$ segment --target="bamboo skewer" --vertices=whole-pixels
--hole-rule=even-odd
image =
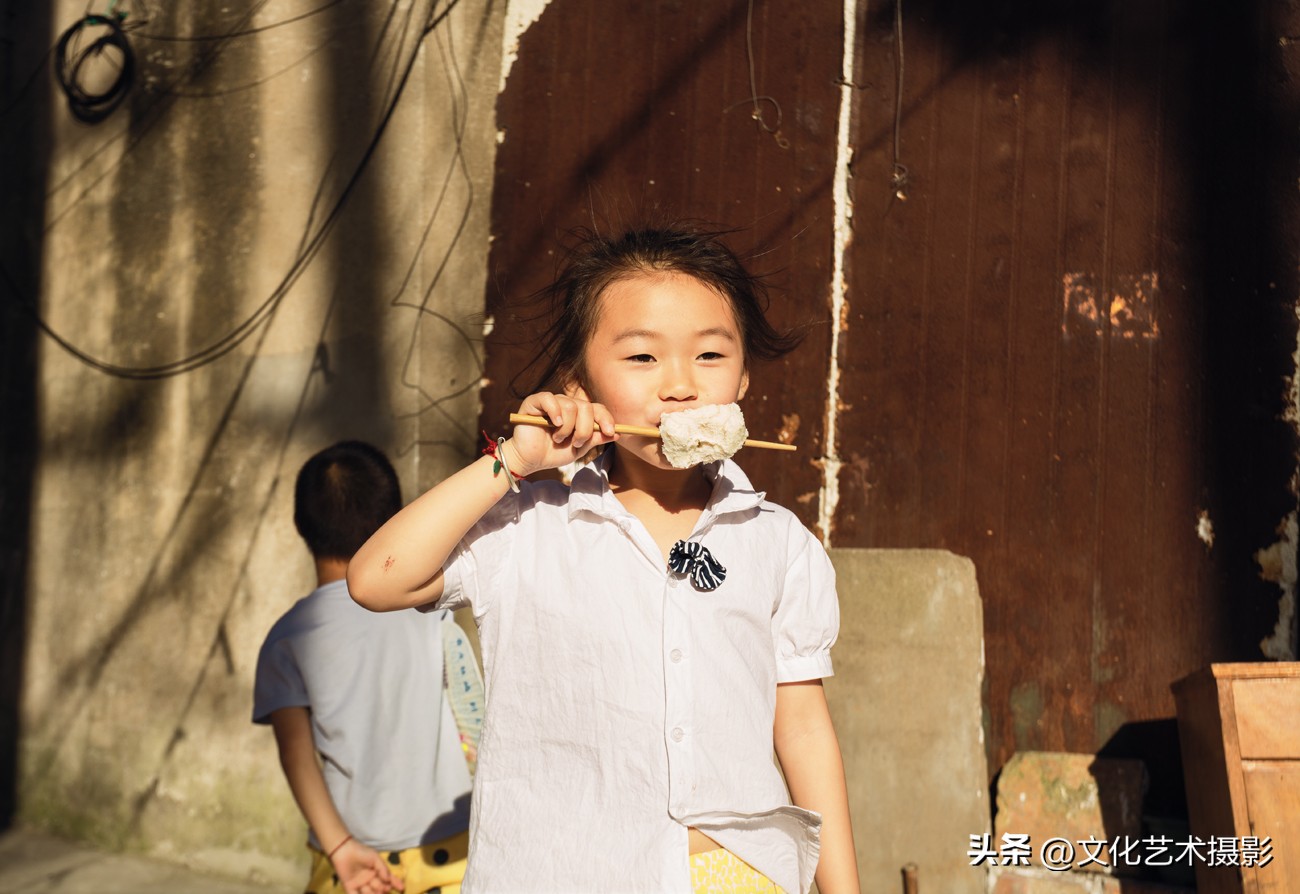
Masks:
[[[615,424],[615,433],[637,435],[655,438],[660,438],[659,428],[619,424]],[[540,416],[512,413],[509,418],[510,424],[515,425],[521,424],[552,428],[550,421]],[[745,439],[744,446],[785,451],[797,451],[797,446],[790,444],[752,439]]]

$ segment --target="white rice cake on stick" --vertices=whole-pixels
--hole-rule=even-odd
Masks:
[[[743,446],[748,434],[740,407],[734,403],[722,405],[709,405],[687,410],[663,413],[659,428],[664,458],[675,468],[688,468],[704,463],[731,457]]]

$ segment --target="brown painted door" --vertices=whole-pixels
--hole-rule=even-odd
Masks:
[[[800,447],[797,458],[754,451],[744,457],[746,472],[774,499],[796,510],[809,525],[816,520],[828,369],[832,199],[839,94],[836,82],[843,35],[839,6],[827,0],[796,4],[755,4],[697,2],[621,4],[555,0],[525,34],[497,114],[504,135],[497,158],[488,310],[493,316],[483,422],[488,431],[498,430],[519,400],[509,392],[513,381],[526,394],[538,309],[526,298],[547,283],[573,227],[614,228],[671,217],[698,219],[739,229],[729,243],[755,270],[771,272],[775,288],[771,319],[782,328],[805,327],[805,344],[784,360],[756,368],[744,408],[753,437],[772,440],[784,426]],[[755,95],[761,112],[764,121],[754,119]],[[755,59],[752,82],[748,60],[751,48]]]

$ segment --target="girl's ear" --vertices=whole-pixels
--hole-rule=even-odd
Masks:
[[[746,394],[749,383],[749,376],[747,370],[743,372],[737,399],[738,400],[742,399]]]
[[[564,385],[563,392],[568,397],[579,400],[590,402],[590,398],[585,389],[576,378],[572,378]]]

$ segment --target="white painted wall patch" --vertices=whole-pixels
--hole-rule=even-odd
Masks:
[[[504,92],[509,74],[518,55],[520,38],[541,16],[549,4],[549,0],[509,0],[505,14],[502,49],[502,67],[498,89],[498,93]]]

